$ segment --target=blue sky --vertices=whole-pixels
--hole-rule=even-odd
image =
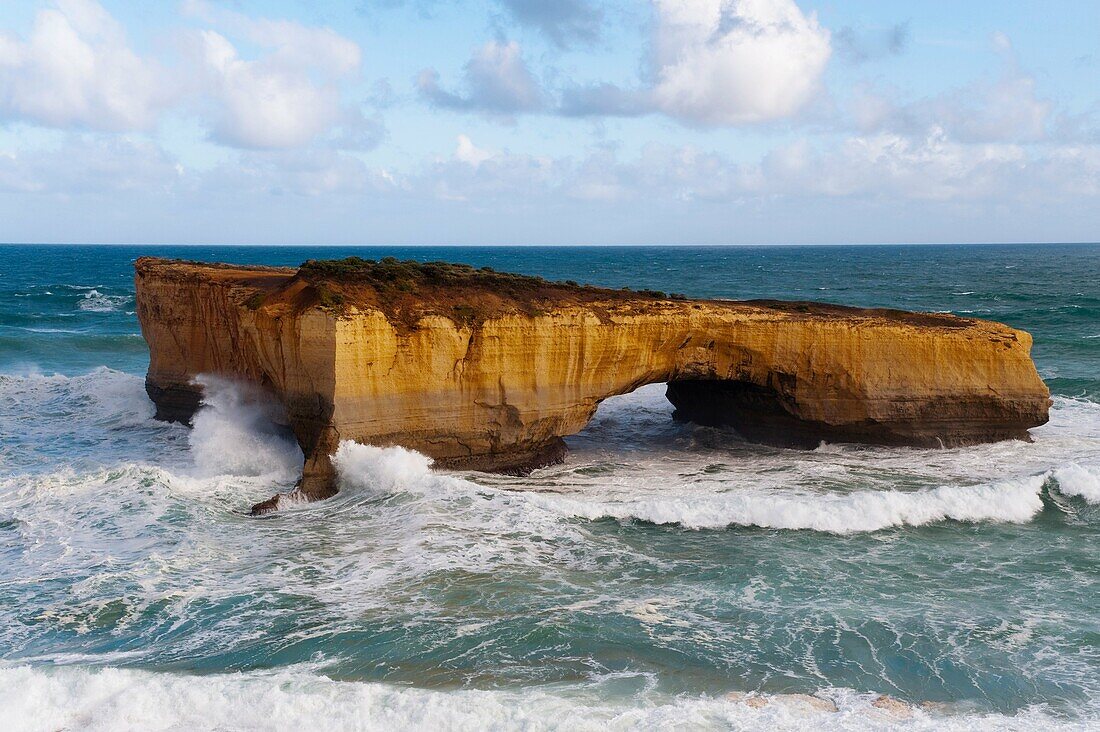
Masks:
[[[333,244],[710,244],[1049,241],[1100,241],[1100,2],[906,2],[883,0],[455,0],[229,1],[9,0],[0,6],[0,240],[34,242]]]

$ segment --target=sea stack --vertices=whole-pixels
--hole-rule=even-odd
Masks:
[[[1049,394],[1030,357],[1031,336],[1003,324],[944,315],[799,302],[695,300],[648,291],[610,290],[451,264],[361,260],[311,261],[296,269],[229,265],[142,258],[136,262],[137,313],[151,353],[146,385],[160,418],[189,422],[201,400],[200,374],[218,375],[258,385],[280,403],[307,459],[299,489],[307,498],[325,498],[337,491],[331,456],[342,440],[413,449],[432,457],[441,468],[520,473],[560,460],[565,449],[562,437],[582,430],[602,400],[650,383],[666,382],[677,419],[731,427],[747,439],[792,446],[812,446],[828,441],[935,447],[1028,438],[1028,429],[1047,422]],[[269,501],[254,508],[257,514],[275,505]]]

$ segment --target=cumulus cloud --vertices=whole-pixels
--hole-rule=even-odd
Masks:
[[[123,29],[95,0],[59,0],[36,14],[31,31],[25,39],[0,32],[0,116],[60,128],[82,128],[111,131],[144,130],[154,126],[159,111],[173,95],[159,66],[153,61],[140,57],[130,49]]]
[[[606,210],[626,206],[637,215],[650,215],[657,211],[685,211],[698,204],[768,206],[785,201],[796,208],[814,202],[847,216],[862,205],[941,207],[971,206],[973,211],[1027,210],[1100,196],[1100,145],[1063,145],[1040,151],[1009,143],[970,144],[958,141],[941,128],[911,137],[894,133],[852,134],[835,141],[803,139],[777,146],[755,160],[739,160],[726,154],[689,145],[646,144],[635,157],[623,157],[612,147],[593,148],[580,155],[554,158],[478,149],[468,139],[461,139],[452,159],[434,162],[409,180],[408,193],[479,205],[543,206],[553,210],[582,204]],[[888,227],[889,216],[878,223]]]
[[[165,111],[197,113],[215,141],[229,146],[249,148],[287,148],[303,146],[323,136],[345,147],[371,147],[383,134],[380,122],[342,101],[341,82],[355,78],[362,61],[358,45],[327,28],[312,28],[292,21],[256,19],[197,0],[190,0],[183,5],[185,14],[215,28],[186,33],[184,62],[171,70],[130,50],[123,27],[95,0],[56,0],[53,6],[39,12],[26,39],[0,33],[0,116],[61,129],[83,129],[114,132],[152,131]],[[244,58],[231,38],[238,38],[261,51],[256,58]]]
[[[450,158],[429,161],[420,170],[409,176],[406,185],[407,195],[449,202],[462,202],[478,207],[537,208],[555,189],[568,162],[545,156],[483,150],[460,139],[457,148]]]
[[[341,82],[355,79],[361,68],[361,50],[357,44],[326,27],[309,27],[293,21],[253,18],[197,0],[190,0],[184,4],[185,13],[216,28],[197,31],[189,35],[186,45],[188,58],[195,71],[193,92],[199,99],[200,112],[209,119],[212,139],[230,146],[257,149],[287,149],[305,146],[325,136],[352,147],[371,147],[382,134],[376,119],[367,119],[358,108],[343,102]],[[254,58],[245,58],[229,35],[261,50]]]
[[[420,94],[434,106],[451,109],[480,111],[504,115],[541,110],[544,106],[544,93],[523,59],[519,44],[515,42],[490,41],[475,51],[464,69],[465,93],[450,92],[441,87],[439,73],[434,69],[425,69],[418,75],[417,86]]]
[[[776,178],[771,183],[779,188],[792,184],[808,192],[834,197],[868,196],[882,198],[941,201],[982,200],[1008,195],[1016,195],[1021,173],[1035,164],[1019,146],[1002,144],[968,145],[953,140],[941,129],[933,129],[926,137],[914,138],[885,133],[846,138],[836,150],[812,153],[813,157],[793,176]]]
[[[359,70],[362,59],[361,49],[356,43],[327,27],[313,27],[285,19],[255,18],[217,6],[203,0],[186,0],[182,6],[183,13],[239,37],[270,51],[265,62],[271,66],[281,68],[301,68],[319,71],[331,77],[347,76]]]
[[[226,37],[212,30],[199,31],[193,44],[193,58],[202,75],[202,94],[213,123],[212,134],[216,141],[235,146],[254,148],[285,148],[305,145],[338,122],[341,110],[338,90],[331,84],[318,85],[304,72],[263,61],[250,61],[241,58],[236,48]]]
[[[454,150],[388,170],[353,152],[376,146],[384,133],[380,118],[363,112],[402,102],[384,85],[372,89],[362,80],[362,49],[332,29],[249,16],[198,0],[183,4],[187,17],[179,63],[164,67],[133,52],[120,26],[94,0],[59,0],[37,14],[25,35],[0,34],[0,121],[17,120],[65,131],[43,135],[15,125],[0,143],[0,214],[13,237],[85,239],[109,195],[125,224],[103,225],[104,239],[152,231],[187,240],[336,241],[366,232],[389,241],[479,240],[608,242],[813,240],[829,227],[813,225],[813,211],[836,225],[836,238],[920,239],[956,236],[948,222],[987,239],[1016,236],[1085,238],[1100,224],[1100,115],[1095,108],[1068,112],[1045,97],[1035,77],[1021,69],[1004,34],[991,39],[1003,62],[999,73],[920,100],[866,86],[845,101],[827,135],[804,124],[805,136],[760,155],[662,143],[643,144],[627,155],[610,142],[554,156],[507,150],[500,141],[453,132]],[[556,72],[534,74],[519,44],[498,39],[476,49],[456,79],[443,82],[434,68],[422,72],[418,84],[421,97],[437,108],[481,112],[506,118],[525,112],[596,116],[662,114],[690,125],[744,125],[783,119],[809,120],[830,53],[859,64],[903,49],[905,29],[827,31],[791,0],[654,0],[654,30],[640,76],[631,85],[543,86]],[[193,118],[212,139],[234,149],[212,167],[187,168],[147,136],[165,112]],[[556,4],[498,0],[517,22],[564,46],[585,42],[586,30],[559,21],[590,2]],[[220,211],[171,233],[180,210]],[[42,209],[59,212],[43,224]]]
[[[767,121],[787,117],[804,107],[816,90],[831,53],[829,32],[820,26],[814,15],[806,16],[792,0],[656,0],[658,20],[655,42],[656,83],[653,90],[654,106],[672,116],[704,125],[732,125]]]
[[[730,126],[760,123],[796,116],[820,89],[821,79],[832,52],[830,32],[819,24],[815,16],[806,14],[791,0],[655,0],[655,31],[648,61],[651,83],[631,88],[608,83],[568,87],[562,93],[559,111],[568,116],[633,116],[659,112],[691,125]]]
[[[493,157],[494,153],[488,150],[477,147],[468,136],[464,134],[460,134],[457,138],[457,145],[454,155],[455,159],[476,168],[477,166]]]

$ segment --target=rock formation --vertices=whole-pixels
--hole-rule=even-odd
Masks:
[[[161,418],[188,422],[202,395],[194,377],[206,373],[240,379],[267,389],[281,404],[307,459],[299,489],[312,499],[335,493],[331,456],[341,440],[409,447],[434,458],[438,467],[519,473],[563,458],[563,437],[581,431],[603,399],[655,382],[666,382],[677,419],[731,427],[750,440],[809,447],[823,440],[923,446],[946,446],[1028,437],[1027,429],[1046,422],[1050,396],[1030,358],[1031,336],[1001,324],[946,315],[851,308],[817,303],[700,301],[646,291],[610,290],[445,264],[357,260],[306,263],[299,269],[245,267],[143,258],[136,262],[137,311],[151,356],[146,386]]]

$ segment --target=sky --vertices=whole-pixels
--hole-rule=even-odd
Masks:
[[[758,244],[1100,241],[1100,4],[1094,0],[1031,2],[1003,0],[676,0],[5,0],[0,6],[0,241],[56,243],[334,244]]]

